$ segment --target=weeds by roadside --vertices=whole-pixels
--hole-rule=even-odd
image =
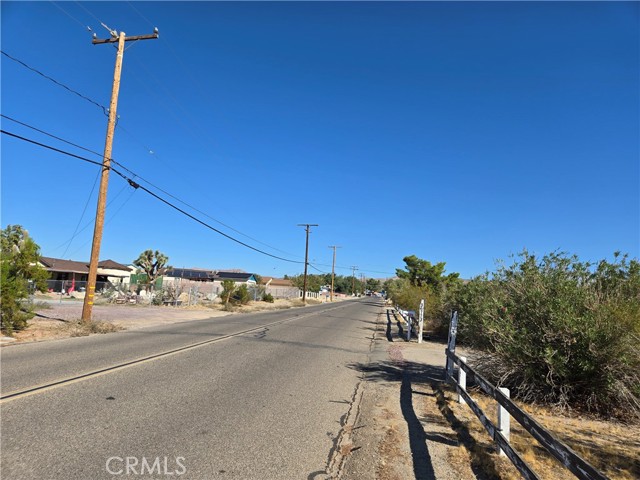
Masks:
[[[632,480],[640,477],[640,425],[600,420],[595,417],[557,415],[551,408],[534,406],[517,402],[519,406],[530,414],[557,438],[566,444],[578,454],[611,479],[624,480]],[[442,415],[456,432],[459,441],[470,452],[473,470],[480,470],[489,478],[505,480],[516,480],[522,477],[507,458],[498,456],[496,449],[488,434],[468,405],[457,403],[457,396],[449,385],[441,384],[434,387],[436,395],[436,404]],[[522,427],[512,419],[511,424],[511,443],[531,468],[543,478],[551,478],[559,480],[567,480],[575,478]],[[497,409],[496,402],[479,391],[472,391],[471,395],[494,425],[497,421]]]
[[[70,336],[73,337],[87,336],[91,334],[103,334],[116,332],[125,329],[123,327],[108,322],[98,321],[93,321],[85,322],[79,321],[71,323],[66,327],[70,329]]]

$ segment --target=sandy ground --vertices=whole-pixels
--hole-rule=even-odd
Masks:
[[[85,335],[92,333],[107,333],[123,329],[130,330],[192,320],[200,320],[222,316],[268,310],[303,307],[301,300],[276,299],[274,303],[260,302],[251,302],[245,306],[235,308],[231,311],[224,310],[222,305],[216,304],[209,306],[182,306],[120,305],[113,304],[101,305],[94,305],[91,318],[99,325],[91,331],[79,329],[77,322],[81,319],[82,300],[65,299],[61,301],[46,299],[37,299],[36,304],[41,308],[35,308],[36,316],[30,320],[28,328],[22,331],[15,332],[13,338],[3,338],[1,344],[5,344],[39,341]],[[310,298],[306,305],[313,305],[321,302]]]

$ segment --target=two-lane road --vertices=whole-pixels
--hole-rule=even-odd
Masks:
[[[360,377],[352,365],[368,361],[372,336],[380,309],[379,303],[367,299],[264,314],[238,315],[181,323],[160,328],[2,348],[2,396],[18,394],[2,402],[2,477],[9,479],[187,478],[286,479],[326,478],[336,473],[341,459],[339,454],[344,426],[353,415],[352,403],[357,396]]]

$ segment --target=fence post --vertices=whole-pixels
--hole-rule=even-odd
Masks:
[[[498,430],[505,438],[508,442],[510,439],[510,416],[508,412],[502,405],[498,404]],[[498,389],[508,398],[510,398],[510,389],[501,387]],[[499,456],[506,456],[506,453],[498,446],[498,450]]]
[[[409,342],[410,342],[411,338],[412,324],[412,320],[410,315],[408,311],[407,312],[406,316],[407,332],[407,337],[406,341]]]
[[[466,373],[463,369],[461,365],[459,368],[458,375],[458,383],[461,389],[466,392]],[[462,395],[458,393],[458,403],[463,404],[461,403],[466,403]],[[463,356],[458,357],[462,362],[466,363],[467,359],[467,358]]]
[[[424,315],[425,301],[423,298],[420,303],[419,312],[419,328],[418,343],[422,343],[423,341],[423,335]]]
[[[457,311],[453,311],[450,322],[448,344],[448,351],[454,354],[455,352],[455,348],[457,331],[458,319],[458,315]],[[453,362],[447,355],[446,362],[446,372],[447,380],[452,377],[453,373]]]

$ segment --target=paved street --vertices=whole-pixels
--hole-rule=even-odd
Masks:
[[[2,349],[2,395],[19,394],[2,402],[3,478],[36,479],[161,478],[207,479],[212,478],[264,479],[327,478],[338,466],[343,427],[348,424],[361,373],[350,366],[367,361],[380,303],[370,299],[262,314],[238,315],[112,334],[6,347]],[[89,376],[19,395],[29,388],[89,374]],[[137,359],[147,360],[126,365]]]

